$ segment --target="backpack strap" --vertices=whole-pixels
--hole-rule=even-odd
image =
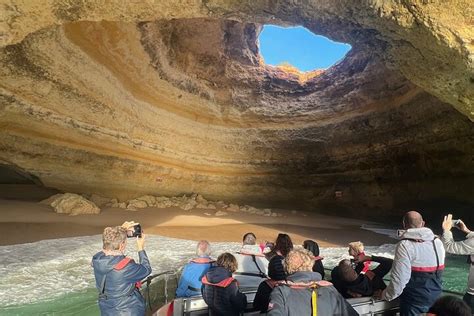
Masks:
[[[254,255],[252,255],[252,259],[258,270],[261,277],[264,278],[268,278],[266,274],[264,273],[263,272],[260,268],[256,260],[256,256]]]
[[[435,273],[438,278],[438,274],[440,269],[440,265],[438,252],[436,246],[435,241],[437,238],[438,237],[434,237],[433,241],[432,239],[432,244],[433,246],[436,258],[437,266],[436,271]]]

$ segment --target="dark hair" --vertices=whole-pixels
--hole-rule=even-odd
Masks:
[[[238,268],[238,264],[236,259],[232,254],[228,253],[222,253],[222,254],[218,256],[216,263],[219,266],[223,267],[232,273],[234,273]]]
[[[286,275],[285,270],[283,264],[283,257],[279,256],[275,256],[269,261],[268,268],[268,276],[273,280],[278,280],[278,281],[286,279]]]
[[[280,252],[282,256],[286,257],[289,252],[293,249],[293,244],[291,239],[288,234],[280,233],[277,237],[274,248],[273,247],[272,252],[277,253],[278,250]]]
[[[429,310],[429,313],[432,313],[438,316],[471,316],[471,310],[469,306],[462,300],[454,296],[448,295],[439,298]]]
[[[348,282],[352,282],[357,279],[357,274],[355,270],[353,268],[351,264],[350,260],[345,259],[340,261],[338,266],[339,268],[339,273],[342,280]]]
[[[244,234],[243,239],[243,244],[246,245],[255,245],[256,243],[256,237],[254,233],[250,232]]]
[[[320,253],[319,246],[315,241],[311,240],[305,240],[303,243],[303,247],[311,252],[315,256],[319,256]]]

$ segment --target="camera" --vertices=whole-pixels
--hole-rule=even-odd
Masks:
[[[452,222],[452,227],[458,227],[460,224],[461,220],[459,219],[453,219]]]
[[[140,224],[137,224],[132,227],[132,228],[127,231],[127,237],[130,238],[137,237],[141,238],[142,236],[142,229]]]

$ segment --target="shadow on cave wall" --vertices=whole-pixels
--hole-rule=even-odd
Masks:
[[[39,201],[59,192],[58,190],[45,187],[40,179],[16,166],[4,163],[0,163],[0,199],[10,199],[30,201]]]

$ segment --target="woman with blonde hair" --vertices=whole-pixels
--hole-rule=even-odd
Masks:
[[[287,274],[287,281],[274,288],[270,297],[270,302],[268,306],[268,315],[341,315],[356,316],[358,314],[351,306],[337,291],[328,281],[321,281],[321,274],[312,271],[314,263],[314,257],[312,253],[305,249],[295,248],[285,258],[284,263]]]

